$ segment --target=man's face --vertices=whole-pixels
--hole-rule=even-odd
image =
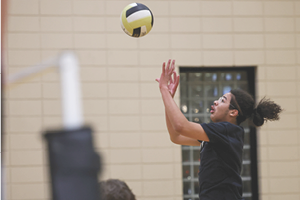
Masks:
[[[220,122],[227,121],[229,117],[229,109],[231,98],[231,93],[227,93],[225,94],[217,100],[215,100],[213,106],[212,104],[211,109],[210,111],[211,115],[210,117],[213,122]]]

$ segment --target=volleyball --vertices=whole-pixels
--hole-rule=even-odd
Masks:
[[[120,17],[121,26],[124,32],[130,36],[135,37],[140,37],[144,36],[149,33],[153,26],[153,22],[154,20],[153,15],[151,11],[148,7],[143,4],[139,3],[132,3],[128,5],[123,9],[123,10]]]

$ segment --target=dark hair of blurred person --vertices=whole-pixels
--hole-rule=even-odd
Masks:
[[[109,179],[105,181],[102,181],[99,183],[101,200],[136,200],[135,196],[132,192],[131,190],[125,182],[117,179]]]

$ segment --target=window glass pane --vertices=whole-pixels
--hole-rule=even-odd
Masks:
[[[205,73],[205,81],[209,81],[216,82],[218,80],[218,76],[217,73]]]
[[[202,117],[193,117],[192,120],[193,122],[198,123],[200,124],[205,122],[204,118]]]
[[[193,161],[196,162],[200,162],[200,153],[199,149],[195,149],[197,150],[193,150]],[[198,169],[197,170],[198,172]]]
[[[189,96],[187,94],[188,91],[187,86],[186,84],[181,84],[180,87],[180,96],[185,97]]]
[[[190,175],[191,170],[190,172],[190,167],[188,164],[187,166],[183,166],[182,171],[183,169],[183,178],[186,179],[191,179],[191,173]]]
[[[245,180],[247,181],[243,181],[243,193],[251,193],[251,180]]]
[[[248,91],[248,85],[244,83],[240,83],[238,86],[238,88],[243,90]]]
[[[203,95],[203,89],[202,85],[198,85],[194,84],[195,85],[190,85],[189,90],[190,88],[190,93],[189,97],[193,98],[196,97],[202,97]]]
[[[192,192],[191,183],[189,182],[184,182],[183,187],[183,191],[184,195],[188,195],[192,194]]]
[[[247,80],[247,73],[244,71],[239,71],[241,72],[237,72],[235,76],[235,80],[238,81],[242,81]]]
[[[250,175],[251,173],[251,165],[249,164],[243,164],[242,167],[241,175],[242,177],[246,177]]]
[[[250,148],[244,148],[243,153],[243,160],[250,160],[251,159],[250,154]]]
[[[199,194],[199,186],[198,182],[194,182],[195,194]]]
[[[203,106],[203,101],[199,100],[197,101],[193,101],[191,102],[191,106],[192,112],[196,114],[198,113],[202,113],[203,112],[203,108],[204,104]]]
[[[203,79],[203,73],[187,73],[189,74],[188,78],[189,76],[189,81],[194,81],[192,82],[198,81],[202,81]]]
[[[249,129],[243,129],[245,130],[244,141],[244,145],[249,145],[250,143],[250,133]]]
[[[205,85],[205,96],[208,97],[217,97],[219,96],[219,92],[218,87],[217,85]]]
[[[183,150],[182,153],[182,161],[185,162],[189,162],[191,160],[190,157],[190,150]]]
[[[184,113],[188,113],[189,112],[188,105],[186,104],[188,104],[187,100],[181,100],[181,107],[180,107],[182,112]]]
[[[195,165],[194,168],[194,178],[197,178],[198,180],[199,166],[200,165]],[[197,183],[198,185],[198,181],[196,181]],[[194,189],[198,189],[200,188],[196,188]]]
[[[187,80],[187,73],[180,73],[180,82],[186,82]]]
[[[223,81],[231,81],[235,78],[234,77],[233,73],[221,73],[220,76],[220,80]]]
[[[234,88],[233,84],[226,84],[225,86],[225,83],[222,87],[222,94],[224,94],[229,93],[233,88],[234,90]]]

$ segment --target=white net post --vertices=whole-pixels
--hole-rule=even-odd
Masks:
[[[62,115],[63,119],[63,125],[65,129],[72,130],[80,128],[83,126],[82,108],[81,97],[81,90],[79,76],[79,66],[77,58],[72,52],[64,52],[59,59],[59,68],[61,80]]]

